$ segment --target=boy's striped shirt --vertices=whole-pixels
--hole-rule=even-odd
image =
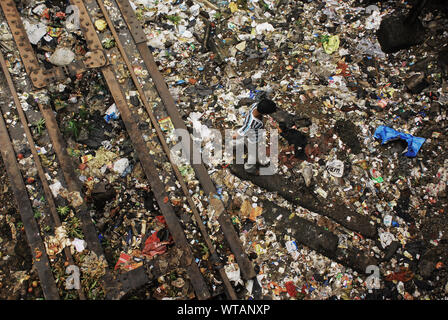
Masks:
[[[254,109],[257,107],[257,103],[254,103],[251,107],[250,111],[246,117],[242,127],[237,131],[240,136],[248,136],[248,138],[249,142],[254,143],[258,142],[258,129],[262,128],[264,126],[262,121],[255,117],[253,114]]]

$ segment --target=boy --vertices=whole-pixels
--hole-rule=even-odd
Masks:
[[[242,127],[233,135],[233,139],[237,139],[236,144],[244,143],[244,137],[247,137],[247,142],[249,151],[258,149],[256,147],[259,139],[258,130],[264,127],[263,119],[263,115],[271,114],[275,112],[277,109],[276,103],[269,99],[263,99],[256,103],[252,104],[251,108],[246,117]],[[256,174],[257,164],[257,152],[248,152],[248,161],[244,164],[244,168],[247,173],[252,174]]]

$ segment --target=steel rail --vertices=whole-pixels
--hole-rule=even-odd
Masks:
[[[139,23],[131,6],[128,0],[115,0],[118,6],[136,44],[139,52],[145,64],[158,92],[175,128],[186,130],[188,129],[182,119],[163,77],[158,69],[153,56],[151,52],[146,44],[146,40],[142,40],[141,32],[142,28],[137,26]],[[226,211],[221,201],[219,200],[218,220],[221,228],[241,270],[242,275],[246,280],[254,278],[256,274],[252,263],[243,249],[237,233],[234,228],[229,215]],[[192,159],[194,152],[190,152],[190,162],[203,189],[208,194],[210,200],[217,194],[217,190],[206,169],[203,163],[196,165]],[[189,141],[190,147],[188,150],[194,150],[195,147],[190,137]]]
[[[77,180],[70,157],[68,155],[65,146],[65,142],[62,138],[54,113],[51,108],[38,103],[39,108],[45,121],[45,125],[63,173],[68,189],[71,193],[77,193],[80,197],[82,196],[81,189]],[[82,223],[81,227],[89,248],[99,257],[105,257],[95,229],[90,216],[87,211],[87,207],[83,201],[82,205],[77,208],[74,208]],[[32,82],[33,72],[38,69],[38,64],[32,48],[29,42],[26,33],[25,36],[20,38],[20,43],[16,43],[19,47],[19,51],[26,71]],[[24,30],[14,2],[10,0],[1,1],[2,9],[9,19],[10,27],[15,26],[19,35]],[[120,284],[114,280],[110,272],[106,267],[106,276],[102,279],[105,289],[115,293]],[[26,67],[27,63],[22,59],[28,59],[28,70]],[[23,56],[25,47],[27,56]]]
[[[28,122],[20,101],[14,86],[14,84],[6,64],[3,54],[0,54],[0,63],[14,101],[29,145],[34,159],[40,180],[42,184],[51,215],[56,226],[59,227],[62,225],[56,207],[51,190],[50,190],[48,182],[46,178],[45,173],[36,148],[33,137],[29,128]],[[68,261],[71,265],[74,265],[74,261],[69,248],[65,246],[64,252]],[[77,290],[80,300],[85,300],[85,296],[81,288]]]
[[[73,62],[63,67],[54,67],[50,69],[46,69],[40,66],[39,62],[29,41],[28,36],[19,13],[13,0],[1,0],[0,4],[12,34],[26,71],[29,76],[34,87],[39,88],[45,87],[50,83],[63,80],[69,75],[75,75],[83,72],[89,68],[97,68],[106,64],[106,60],[102,50],[96,49],[86,54],[82,60]]]
[[[182,257],[192,284],[198,298],[202,300],[210,298],[210,293],[198,266],[194,261],[194,257],[183,230],[179,221],[170,202],[165,200],[169,197],[164,189],[164,186],[157,173],[157,168],[146,144],[126,102],[123,92],[110,65],[106,65],[100,69],[111,93],[133,144],[136,150],[147,179],[149,183],[172,236],[176,244],[185,253]],[[81,29],[86,37],[88,47],[98,49],[102,46],[97,34],[93,26],[91,18],[85,6],[84,1],[78,0],[70,0],[70,2],[78,7],[80,14]]]
[[[39,227],[34,217],[34,213],[29,198],[17,160],[15,153],[3,116],[3,112],[0,113],[0,150],[10,181],[10,185],[14,193],[17,206],[24,228],[33,259],[33,263],[36,268],[40,281],[44,297],[48,300],[59,300],[60,298],[53,274],[50,265],[45,246],[39,232]],[[8,100],[4,98],[0,103],[4,103]]]
[[[177,166],[172,159],[170,149],[166,141],[163,133],[152,111],[151,107],[140,83],[138,80],[127,55],[122,45],[118,35],[106,9],[102,0],[96,0],[99,6],[114,38],[117,46],[132,78],[134,84],[138,92],[148,114],[164,151],[171,165],[184,194],[197,222],[198,227],[211,254],[217,260],[216,249],[211,240],[203,223],[203,221],[197,209],[195,204],[191,198],[187,187],[182,175]],[[221,267],[218,272],[225,285],[227,295],[229,299],[236,301],[237,297],[224,269]]]

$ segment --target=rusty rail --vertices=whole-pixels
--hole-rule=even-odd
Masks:
[[[90,249],[99,257],[104,257],[104,253],[101,245],[99,241],[97,233],[87,209],[81,188],[75,173],[73,163],[66,150],[66,145],[59,128],[53,111],[49,106],[38,103],[39,108],[45,121],[45,125],[52,143],[58,160],[63,173],[66,184],[70,193],[82,199],[82,204],[74,209],[81,221],[82,230],[89,249]],[[40,82],[35,82],[43,80],[33,78],[36,72],[44,72],[39,65],[29,42],[18,12],[13,1],[6,0],[1,2],[2,9],[11,29],[25,68],[35,87],[41,87]],[[84,70],[85,62],[87,66],[92,68],[99,67],[105,64],[107,60],[99,46],[95,45],[82,61],[76,61],[63,70],[71,70],[75,74]],[[106,268],[106,273],[102,280],[103,285],[106,289],[106,294],[112,299],[119,297],[119,289],[123,288],[123,284],[115,277],[111,274],[110,270]],[[43,184],[44,191],[47,195],[46,180],[41,177],[42,172],[38,168],[38,172]],[[49,77],[46,81],[50,82],[60,80]],[[18,108],[21,119],[27,121],[24,117]],[[65,79],[70,72],[65,72],[62,79]],[[39,157],[33,153],[34,158],[39,162]],[[48,199],[51,207],[52,198],[47,196]],[[26,134],[28,139],[32,138],[29,132]],[[60,220],[55,220],[56,226]],[[81,299],[86,296],[80,294]],[[13,87],[12,78],[10,83]],[[54,217],[53,208],[51,211]]]
[[[142,37],[142,32],[141,28],[135,27],[138,21],[132,8],[128,0],[115,0],[118,6],[136,44],[139,52],[152,78],[158,93],[168,113],[175,128],[186,130],[188,129],[182,119],[163,77],[159,71],[152,54]],[[241,270],[243,278],[247,279],[251,279],[256,276],[252,263],[242,248],[239,238],[231,222],[230,216],[224,209],[221,200],[219,206],[220,210],[218,219],[220,226]],[[206,169],[203,164],[195,164],[192,159],[194,152],[190,152],[190,162],[203,189],[209,196],[210,200],[217,194],[217,190]],[[190,138],[190,150],[194,150],[195,146]]]
[[[175,242],[185,253],[183,261],[197,296],[201,300],[210,298],[210,294],[205,281],[197,265],[194,260],[194,257],[183,230],[171,204],[164,200],[168,198],[163,184],[158,175],[154,161],[144,140],[130,111],[121,88],[110,65],[106,65],[100,69],[112,95],[116,105],[120,112],[121,116],[141,163],[146,176],[149,183],[172,236]],[[89,48],[96,49],[101,47],[101,43],[95,30],[91,19],[83,1],[79,0],[71,0],[71,3],[79,8],[80,16],[81,29],[84,33]]]
[[[215,260],[218,260],[215,246],[213,245],[194,202],[191,198],[187,187],[178,167],[171,158],[170,154],[170,150],[166,141],[163,133],[154,114],[142,87],[139,82],[120,40],[106,9],[102,0],[97,0],[101,10],[118,47],[124,61],[131,75],[133,81],[153,125],[163,149],[166,154],[189,205],[196,219],[198,226],[208,248],[209,248],[211,255],[215,257]],[[237,299],[235,292],[223,268],[219,268],[218,272],[224,284],[228,298],[233,300]],[[130,27],[140,34],[136,39],[147,39],[142,34],[141,27],[133,23]]]
[[[11,30],[12,35],[16,44],[17,44],[18,50],[27,73],[30,77],[34,87],[39,88],[45,87],[49,84],[66,79],[70,75],[75,75],[83,72],[89,68],[97,68],[105,65],[107,61],[105,55],[99,47],[87,53],[81,61],[77,61],[63,67],[54,67],[50,69],[46,69],[40,66],[38,60],[30,43],[19,13],[13,0],[2,0],[0,3],[6,19]]]
[[[170,203],[165,202],[167,196],[163,185],[158,176],[155,164],[127,105],[124,93],[117,80],[114,72],[102,50],[102,46],[85,5],[96,0],[70,0],[79,8],[81,29],[85,36],[90,51],[83,60],[74,62],[65,67],[57,67],[47,70],[41,68],[31,46],[14,1],[6,0],[0,3],[16,44],[25,69],[34,87],[42,88],[53,82],[65,79],[69,76],[81,73],[88,68],[100,68],[136,150],[149,183],[177,246],[185,252],[183,263],[186,267],[198,299],[210,299],[210,293],[200,272],[179,221]],[[170,151],[156,118],[119,39],[102,1],[98,0],[99,5],[114,37],[142,101],[154,127],[163,149],[171,163],[175,174],[185,195],[213,259],[217,262],[216,250],[204,226],[200,215],[179,170],[170,157]],[[123,15],[139,51],[169,114],[176,128],[186,129],[167,87],[146,44],[146,37],[130,6],[128,1],[117,1],[119,9],[123,11],[123,6],[127,6]],[[53,111],[47,105],[37,104],[45,120],[48,133],[51,140],[69,191],[83,198],[81,187],[76,177],[72,160],[67,153],[61,133]],[[241,269],[243,278],[250,279],[256,276],[252,265],[244,252],[228,215],[221,203],[218,212],[222,231],[232,250]],[[8,72],[7,81],[13,91],[13,97],[30,146],[38,168],[38,172],[55,224],[60,226],[60,220],[30,131],[11,78]],[[103,250],[99,242],[95,228],[87,211],[87,206],[84,202],[75,209],[82,222],[82,227],[89,247],[99,256],[104,256]],[[203,164],[192,165],[205,192],[212,198],[216,193],[216,189]],[[114,280],[109,270],[104,279],[107,288],[113,293],[108,296],[113,297],[118,295],[119,288],[130,286],[119,281],[122,279]],[[222,266],[218,262],[217,269],[223,281],[228,299],[236,299],[236,294]],[[74,261],[65,251],[69,261]],[[139,275],[141,285],[144,277]],[[80,299],[85,296],[80,291]],[[3,70],[7,70],[5,63]],[[132,279],[126,282],[133,283]]]
[[[23,110],[12,80],[7,67],[6,63],[2,54],[0,54],[0,63],[7,82],[9,87],[9,90],[11,94],[17,109],[19,116],[21,122],[29,145],[35,162],[39,177],[43,187],[45,195],[50,211],[53,220],[56,226],[59,227],[62,225],[60,220],[52,194],[47,180],[45,174],[44,170],[37,151],[25,114]],[[69,263],[73,266],[74,261],[69,248],[65,247],[64,252]],[[77,289],[78,293],[81,300],[85,300],[85,296],[82,289]]]
[[[0,113],[0,150],[10,181],[10,185],[13,191],[24,228],[33,259],[33,263],[37,270],[44,296],[48,300],[58,300],[60,299],[57,287],[51,269],[45,246],[39,232],[39,227],[35,219],[33,210],[20,169],[17,162],[17,158],[3,117],[3,112]],[[6,103],[9,101],[5,96],[0,103]]]

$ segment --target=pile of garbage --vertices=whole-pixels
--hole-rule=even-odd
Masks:
[[[118,272],[128,272],[144,265],[152,268],[152,262],[157,261],[160,270],[158,276],[148,289],[151,297],[170,299],[179,297],[194,298],[194,292],[184,269],[179,263],[173,265],[172,260],[180,261],[181,254],[176,257],[173,239],[144,174],[117,108],[103,78],[97,70],[89,70],[38,92],[32,90],[23,68],[19,54],[13,47],[12,37],[8,37],[8,23],[3,22],[0,28],[5,36],[2,43],[8,66],[16,84],[22,106],[27,116],[62,223],[61,227],[53,227],[45,201],[45,195],[38,181],[31,154],[21,130],[16,111],[6,113],[6,122],[15,128],[13,139],[19,162],[27,178],[26,183],[50,260],[57,280],[60,293],[66,299],[77,299],[76,291],[65,291],[64,284],[68,276],[65,271],[67,262],[63,250],[68,247],[81,271],[81,287],[89,288],[87,299],[102,299],[106,296],[100,280],[104,276],[107,266]],[[33,1],[19,8],[39,62],[48,68],[53,65],[62,66],[82,58],[88,50],[79,27],[72,24],[66,3]],[[76,176],[82,186],[83,198],[73,192],[69,192],[53,146],[37,103],[50,106],[55,112],[57,122],[67,144],[66,150],[76,167]],[[83,202],[87,204],[105,254],[105,259],[99,258],[86,243],[80,220],[75,211]],[[190,215],[185,215],[186,232],[188,240],[197,244],[197,263],[207,279],[213,284],[215,280],[213,273],[207,273],[208,249],[194,229]],[[154,135],[148,119],[139,123],[139,129],[146,132],[145,140]],[[169,197],[178,214],[185,206],[182,197]],[[95,26],[98,31],[104,31],[106,27],[104,20],[96,19]],[[152,154],[163,154],[161,147],[154,145],[151,149]],[[114,48],[113,41],[103,41],[103,48],[108,49]],[[140,103],[136,95],[130,97],[130,102],[136,106]],[[169,163],[162,163],[168,173]]]
[[[294,138],[281,137],[278,174],[287,179],[292,197],[300,197],[303,184],[322,203],[342,202],[354,212],[367,218],[376,226],[377,234],[372,238],[365,237],[325,217],[325,213],[310,211],[284,198],[280,192],[269,192],[247,180],[241,180],[232,175],[225,160],[212,163],[209,168],[221,193],[234,202],[233,220],[247,251],[255,264],[263,296],[275,299],[363,299],[371,297],[397,299],[429,299],[446,297],[448,287],[445,269],[446,219],[446,106],[448,90],[443,56],[447,39],[447,17],[443,11],[426,10],[420,18],[426,30],[424,43],[390,54],[383,52],[376,35],[383,19],[397,12],[408,13],[412,3],[395,2],[364,4],[357,1],[176,1],[134,0],[135,10],[145,27],[149,45],[176,101],[190,128],[198,122],[206,128],[233,129],[241,126],[250,105],[265,94],[292,117],[309,118],[310,126],[291,126],[297,136],[307,137],[302,151],[294,151]],[[304,246],[288,234],[289,230],[275,231],[275,223],[265,223],[263,218],[270,213],[263,206],[264,201],[271,201],[286,209],[290,214],[313,222],[337,235],[339,248],[354,247],[377,259],[379,286],[369,286],[366,281],[371,271],[357,271]],[[252,282],[246,283],[229,271],[232,279],[252,299]],[[274,116],[266,125],[268,130],[277,126]],[[202,148],[212,148],[204,133]]]
[[[399,1],[365,4],[359,1],[217,0],[130,0],[147,36],[147,42],[188,127],[201,127],[199,138],[204,151],[212,151],[210,129],[235,129],[241,126],[251,104],[263,97],[270,97],[282,110],[265,121],[267,131],[280,127],[278,169],[271,181],[239,175],[228,157],[212,160],[207,166],[246,251],[255,266],[256,279],[243,281],[233,254],[227,255],[224,268],[240,299],[444,299],[448,292],[447,262],[447,180],[448,176],[446,104],[448,100],[447,63],[448,16],[441,10],[423,11],[421,20],[427,34],[423,43],[386,55],[377,39],[377,30],[388,15],[409,10],[411,5]],[[57,260],[64,246],[69,246],[83,269],[83,285],[92,288],[89,298],[98,299],[103,297],[96,280],[103,275],[106,262],[98,259],[85,244],[76,216],[71,209],[80,200],[68,194],[48,135],[40,118],[36,101],[50,104],[67,141],[68,152],[78,166],[77,173],[104,249],[107,263],[118,271],[127,272],[155,260],[163,266],[161,275],[143,296],[159,299],[189,299],[195,297],[184,270],[178,264],[170,270],[168,261],[179,260],[165,221],[158,207],[105,81],[97,71],[88,71],[74,79],[49,87],[47,92],[30,94],[18,53],[11,49],[12,40],[5,22],[0,25],[0,42],[15,80],[22,85],[20,98],[28,118],[63,222],[63,229],[44,231],[48,254]],[[71,23],[62,1],[31,1],[21,12],[29,38],[42,64],[63,66],[83,56],[87,50],[79,29]],[[26,184],[36,209],[40,209],[43,192],[30,181]],[[31,160],[31,152],[23,148],[25,139],[14,142],[24,168]],[[195,253],[201,271],[206,275],[208,251],[204,244],[203,251]],[[179,167],[183,176],[195,186],[192,167]],[[99,32],[106,28],[106,22],[99,16],[94,25]],[[216,217],[209,217],[208,229],[220,229]],[[139,122],[139,129],[151,132],[150,120]],[[198,235],[187,229],[187,240],[198,243]],[[14,127],[18,120],[12,112],[5,121]],[[115,47],[113,39],[104,39],[103,48],[108,49]],[[185,206],[180,197],[172,203],[180,211]],[[130,96],[131,105],[139,106],[138,98]],[[161,147],[153,146],[154,155],[162,152]],[[185,222],[192,218],[182,212],[180,216]],[[211,274],[210,283],[220,283]],[[315,239],[323,239],[319,245],[313,246]],[[362,258],[375,264],[361,263]],[[38,173],[29,171],[30,179]]]

